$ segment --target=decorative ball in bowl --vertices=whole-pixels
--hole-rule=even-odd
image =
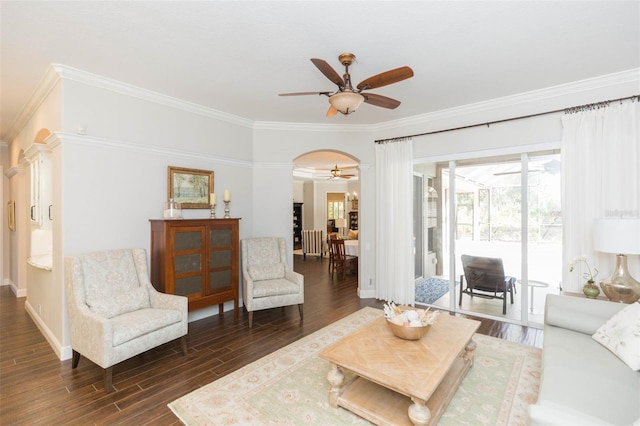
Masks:
[[[386,320],[388,326],[394,335],[405,340],[418,340],[427,334],[430,329],[431,325],[435,323],[439,312],[429,312],[429,309],[425,310],[421,309],[401,309],[392,302],[384,305],[384,313]]]
[[[418,340],[427,334],[431,327],[431,324],[420,326],[411,326],[399,325],[388,319],[386,321],[388,326],[394,335],[400,338],[407,340]]]

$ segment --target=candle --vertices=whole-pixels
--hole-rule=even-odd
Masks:
[[[215,193],[211,193],[210,196],[210,204],[212,205],[216,205],[216,195]]]
[[[230,201],[230,191],[227,189],[225,189],[224,192],[224,196],[223,200],[226,202]]]

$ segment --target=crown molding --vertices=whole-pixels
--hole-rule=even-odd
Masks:
[[[371,125],[343,124],[330,124],[308,123],[280,122],[255,121],[253,126],[255,130],[284,131],[315,132],[363,133],[372,131]]]
[[[14,176],[18,174],[26,168],[19,166],[14,166],[6,170],[5,175],[6,177],[10,179]]]
[[[461,106],[382,123],[372,126],[374,131],[388,130],[402,127],[418,125],[463,116],[468,116],[492,110],[511,108],[520,105],[552,99],[557,99],[563,96],[631,83],[638,83],[639,87],[636,92],[640,91],[640,67],[628,70],[605,75],[541,89]],[[629,97],[638,93],[628,93]]]
[[[53,66],[49,66],[45,74],[36,86],[33,92],[21,110],[7,134],[6,138],[8,141],[12,141],[24,127],[46,98],[60,80],[61,78]]]
[[[51,64],[14,122],[6,137],[8,141],[13,140],[26,124],[59,81],[67,79],[166,106],[256,130],[314,132],[367,133],[394,129],[407,126],[419,125],[436,121],[525,104],[598,89],[636,82],[640,84],[640,68],[637,68],[542,89],[442,110],[401,119],[370,125],[345,124],[341,125],[331,124],[254,121],[241,117],[216,110],[94,74],[61,64]]]
[[[237,116],[166,95],[112,79],[94,74],[61,64],[52,64],[53,67],[63,80],[66,79],[137,98],[143,100],[211,118],[250,128],[253,126],[253,122],[245,118]]]
[[[249,168],[253,167],[253,163],[249,161],[233,159],[222,157],[203,154],[199,152],[191,152],[129,142],[75,134],[63,132],[54,132],[46,140],[47,144],[53,147],[66,143],[76,144],[85,146],[89,145],[105,147],[126,151],[145,154],[151,154],[189,160],[205,160],[217,163],[238,167],[245,167]]]

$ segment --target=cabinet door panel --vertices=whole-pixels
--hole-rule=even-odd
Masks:
[[[232,250],[218,250],[210,252],[209,265],[212,268],[219,268],[224,267],[231,268],[232,264]]]
[[[198,230],[194,231],[184,231],[180,230],[175,232],[175,242],[174,249],[177,253],[179,251],[190,250],[202,250],[202,232]]]
[[[201,293],[202,279],[200,275],[192,276],[180,278],[175,279],[175,294],[177,295],[186,296]]]
[[[221,289],[230,288],[232,281],[232,274],[231,270],[225,270],[219,271],[210,272],[209,277],[209,292],[211,293],[217,291]]]
[[[198,272],[202,271],[202,258],[201,253],[193,253],[195,254],[176,255],[174,259],[174,270],[176,275],[188,273]]]
[[[210,247],[225,246],[232,246],[232,229],[210,229]]]

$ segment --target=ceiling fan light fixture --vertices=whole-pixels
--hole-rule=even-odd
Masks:
[[[356,111],[359,106],[364,102],[364,98],[361,94],[351,91],[342,91],[344,92],[339,92],[329,97],[329,102],[336,110],[344,115],[347,115]]]

